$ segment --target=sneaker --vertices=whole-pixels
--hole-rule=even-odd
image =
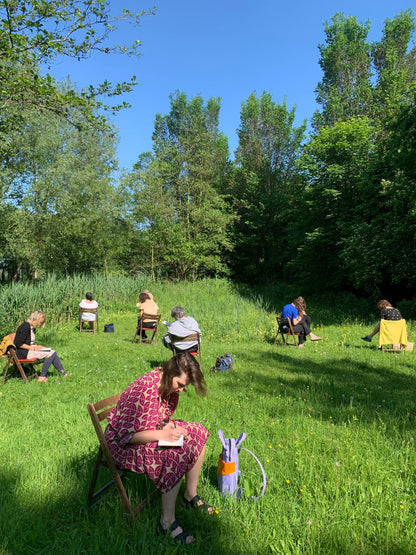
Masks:
[[[48,380],[48,378],[47,377],[39,376],[38,378],[37,376],[37,381],[40,382],[47,382]]]
[[[372,341],[372,338],[371,337],[367,335],[367,336],[361,338],[363,341],[370,342]]]

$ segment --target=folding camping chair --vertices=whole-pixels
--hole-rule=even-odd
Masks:
[[[276,316],[276,319],[278,327],[274,343],[275,346],[278,339],[279,334],[281,335],[284,346],[289,345],[299,347],[299,344],[297,338],[299,335],[299,333],[294,333],[292,324],[290,318],[283,318],[280,316]],[[289,342],[290,337],[294,338],[293,339],[293,343]]]
[[[381,348],[382,352],[402,352],[406,349],[408,344],[406,322],[404,319],[395,321],[380,319],[379,348]],[[391,345],[391,348],[388,348],[387,345]]]
[[[79,307],[79,312],[80,332],[89,332],[94,334],[99,331],[98,314],[98,308],[85,308]],[[95,320],[88,320],[83,317],[85,313],[95,314]],[[84,328],[83,323],[91,324],[91,327]]]
[[[110,491],[108,491],[110,487],[115,486],[120,497],[126,514],[134,521],[137,513],[143,509],[147,502],[157,495],[158,489],[155,490],[135,507],[132,506],[123,483],[123,478],[128,474],[133,474],[126,470],[122,470],[117,467],[109,449],[103,430],[101,423],[108,415],[122,394],[117,394],[113,396],[94,403],[88,403],[87,408],[100,444],[99,447],[87,500],[88,509],[99,504]],[[99,471],[102,466],[107,467],[111,475],[111,480],[99,489],[95,491]]]
[[[175,355],[183,351],[179,350],[181,349],[175,347],[175,342],[191,342],[195,341],[196,345],[192,349],[190,353],[194,356],[198,356],[199,364],[202,370],[201,360],[200,333],[193,333],[184,338],[180,338],[175,336],[171,336],[173,354]]]
[[[37,362],[37,359],[18,359],[16,352],[16,348],[13,342],[15,337],[15,332],[4,337],[2,343],[7,343],[7,347],[5,348],[5,352],[2,356],[2,358],[7,358],[4,374],[3,373],[2,386],[5,382],[9,370],[11,366],[16,374],[17,370],[26,384],[28,384],[28,380],[38,376],[34,368],[33,364]],[[28,376],[25,371],[24,365],[28,366],[32,374]]]
[[[143,313],[139,319],[135,334],[132,342],[134,343],[138,334],[140,338],[139,343],[146,343],[150,344],[154,343],[157,344],[158,330],[161,315],[154,315]],[[152,334],[151,337],[143,337],[142,332],[147,332]]]

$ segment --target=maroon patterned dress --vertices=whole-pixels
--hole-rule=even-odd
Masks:
[[[147,474],[163,494],[171,490],[194,465],[202,452],[209,434],[201,424],[176,420],[177,425],[186,429],[188,434],[184,441],[183,447],[157,449],[157,442],[142,444],[130,444],[129,442],[134,433],[147,430],[161,429],[166,422],[171,418],[177,406],[179,398],[179,393],[172,393],[166,399],[161,399],[158,388],[160,383],[159,371],[155,370],[140,377],[130,384],[122,394],[117,404],[108,416],[108,423],[105,433],[110,450],[118,467],[134,472]]]

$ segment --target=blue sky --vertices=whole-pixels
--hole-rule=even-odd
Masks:
[[[168,114],[170,106],[169,95],[177,90],[184,92],[190,97],[200,94],[206,100],[211,97],[221,97],[220,129],[228,137],[231,155],[237,146],[237,130],[240,119],[241,104],[254,91],[259,97],[264,90],[271,93],[275,102],[281,103],[286,96],[289,109],[296,105],[296,123],[300,124],[305,118],[310,119],[316,107],[314,90],[322,75],[319,63],[318,45],[325,40],[323,23],[339,12],[355,16],[361,22],[371,21],[369,40],[380,40],[385,18],[392,18],[403,10],[415,6],[408,0],[299,0],[295,1],[267,0],[155,0],[147,5],[144,0],[111,0],[115,13],[127,8],[136,11],[157,6],[156,16],[143,18],[140,27],[122,26],[112,39],[119,43],[130,43],[137,39],[142,40],[141,57],[109,56],[95,54],[91,59],[79,62],[75,60],[62,60],[52,66],[49,72],[58,79],[70,76],[79,88],[107,80],[118,83],[136,74],[138,86],[124,98],[133,106],[111,119],[118,129],[120,141],[118,150],[120,166],[129,169],[141,153],[151,149],[155,114]]]

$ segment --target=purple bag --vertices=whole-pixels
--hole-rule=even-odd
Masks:
[[[236,495],[238,499],[244,491],[238,487],[238,482],[241,472],[239,469],[239,453],[242,448],[252,455],[260,466],[263,476],[263,488],[259,497],[252,496],[253,499],[259,499],[264,495],[267,484],[266,476],[263,468],[257,457],[250,450],[240,447],[246,437],[246,433],[242,433],[237,439],[226,439],[221,429],[217,431],[223,446],[222,452],[219,457],[217,473],[217,481],[220,492],[224,495]]]

